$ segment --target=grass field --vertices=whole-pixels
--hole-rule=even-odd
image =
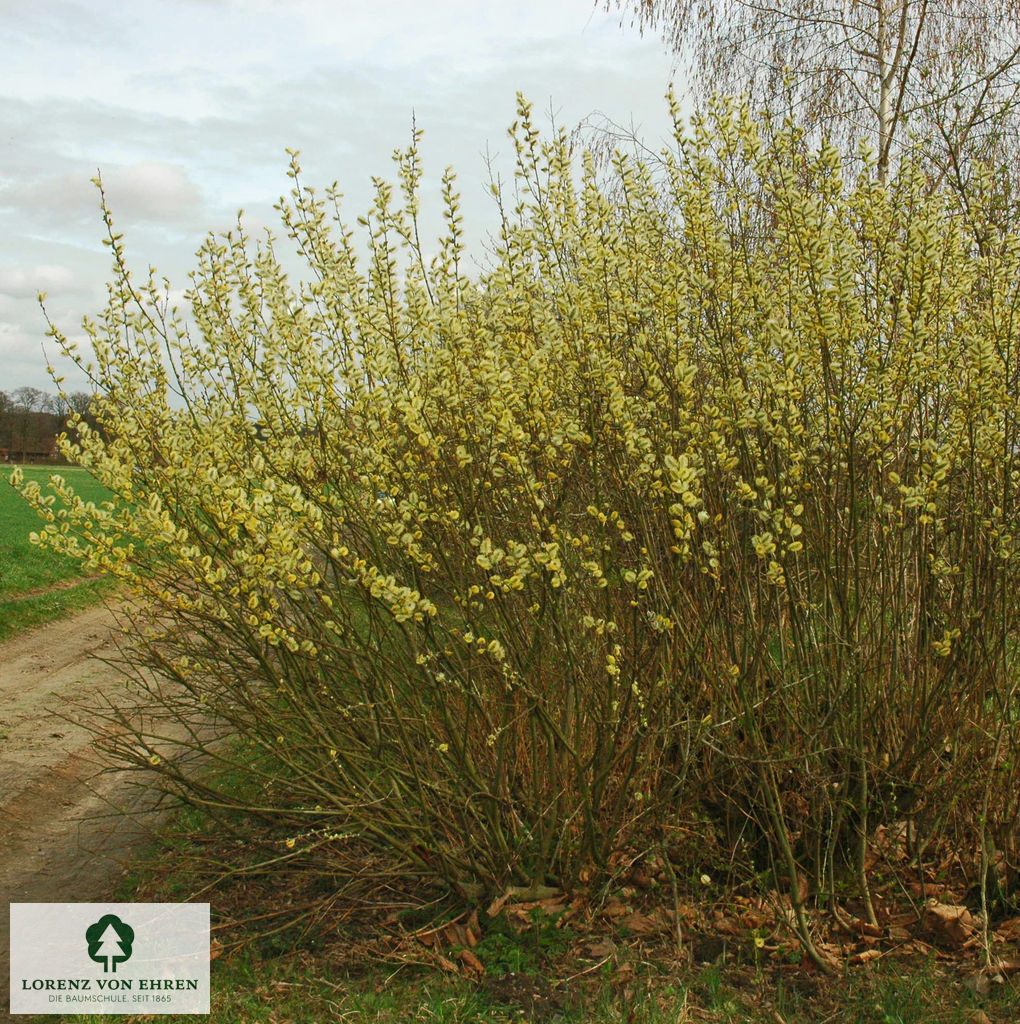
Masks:
[[[40,521],[35,512],[9,483],[10,469],[5,468],[0,474],[0,641],[7,639],[23,629],[52,620],[96,602],[109,590],[108,582],[84,577],[80,565],[74,560],[34,546],[29,540],[29,534],[39,529]],[[43,488],[52,473],[58,472],[87,500],[102,501],[110,494],[87,471],[76,467],[24,467],[25,480],[37,480]]]

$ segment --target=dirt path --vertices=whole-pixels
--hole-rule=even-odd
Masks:
[[[127,862],[148,836],[144,815],[124,815],[124,809],[142,810],[152,799],[123,773],[104,771],[87,730],[62,716],[81,717],[66,701],[89,703],[126,685],[115,669],[95,657],[114,653],[115,616],[103,607],[34,629],[0,646],[0,900],[3,904],[0,938],[0,1021],[7,1020],[7,979],[9,972],[9,902],[100,901],[108,899],[125,872]]]

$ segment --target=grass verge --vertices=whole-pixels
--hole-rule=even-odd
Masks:
[[[53,621],[94,605],[110,594],[114,588],[112,582],[106,579],[86,579],[71,586],[57,586],[38,594],[0,600],[0,643],[13,638],[27,629]]]
[[[109,581],[83,577],[80,564],[73,559],[35,546],[29,540],[30,533],[38,530],[41,524],[37,514],[8,482],[10,470],[0,471],[0,643],[25,629],[54,620],[97,603],[111,592]],[[109,497],[109,493],[86,470],[76,467],[24,467],[25,481],[36,480],[43,488],[53,473],[62,475],[85,500],[99,502]]]

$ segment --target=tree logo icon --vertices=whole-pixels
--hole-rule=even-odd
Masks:
[[[104,964],[104,973],[111,972],[116,973],[117,964],[127,961],[131,957],[134,930],[114,914],[106,914],[86,929],[85,935],[88,946],[89,957],[94,961]]]

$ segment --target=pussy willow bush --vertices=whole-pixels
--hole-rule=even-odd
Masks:
[[[211,715],[242,743],[213,746],[199,775],[144,733],[127,749],[195,801],[259,815],[299,848],[358,840],[469,892],[572,882],[681,831],[713,836],[743,879],[765,870],[788,891],[804,928],[805,892],[821,904],[847,893],[868,900],[875,830],[908,819],[916,863],[946,839],[992,868],[1016,867],[1018,779],[1017,661],[1020,444],[1020,243],[983,226],[978,196],[966,216],[909,166],[888,186],[844,178],[835,149],[809,150],[794,130],[764,132],[746,112],[722,103],[650,166],[619,154],[601,171],[589,156],[574,164],[565,135],[542,139],[523,100],[512,131],[519,163],[513,189],[494,189],[499,213],[488,269],[468,277],[453,175],[444,176],[445,236],[430,249],[418,236],[418,144],[396,154],[399,186],[381,183],[356,243],[334,187],[321,196],[298,180],[279,206],[289,251],[306,264],[297,278],[284,272],[274,239],[254,241],[242,228],[204,243],[189,295],[190,321],[169,303],[166,283],[133,284],[107,214],[116,271],[106,312],[90,323],[101,432],[80,423],[66,450],[119,496],[113,505],[82,505],[58,480],[56,505],[26,484],[47,522],[41,540],[125,581],[138,622],[131,655],[140,680],[186,722]],[[250,784],[216,785],[218,759]]]

